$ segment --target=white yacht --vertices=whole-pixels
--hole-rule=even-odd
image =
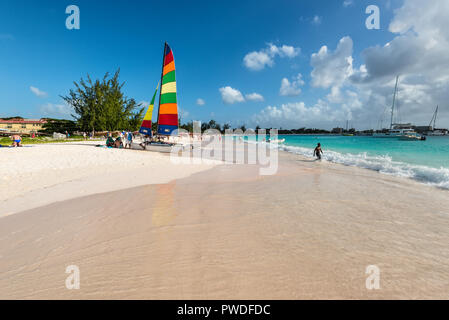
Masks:
[[[393,126],[393,128],[387,131],[388,132],[379,133],[375,133],[374,132],[373,137],[384,138],[398,138],[402,136],[411,135],[417,135],[417,134],[413,128],[394,128]]]
[[[445,136],[449,134],[447,130],[443,129],[435,129],[432,131],[427,132],[427,135],[430,136]]]
[[[393,101],[391,111],[391,115],[390,128],[388,131],[379,133],[373,133],[373,137],[380,138],[402,138],[405,140],[426,140],[416,132],[411,124],[393,124],[395,106],[397,93],[399,76],[396,77],[396,78],[395,91],[394,89]]]

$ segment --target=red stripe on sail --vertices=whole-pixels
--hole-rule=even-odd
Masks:
[[[142,125],[140,126],[147,128],[151,128],[152,126],[152,121],[150,120],[143,120]]]
[[[171,50],[165,57],[165,59],[164,66],[165,66],[174,60],[173,55]]]
[[[178,124],[178,115],[176,114],[160,114],[159,117],[158,123],[161,125],[170,125],[177,126]]]

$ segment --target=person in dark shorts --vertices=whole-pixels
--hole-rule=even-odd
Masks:
[[[316,156],[318,160],[321,160],[321,155],[322,157],[323,152],[321,148],[321,144],[319,143],[318,142],[317,146],[314,151],[314,156]]]

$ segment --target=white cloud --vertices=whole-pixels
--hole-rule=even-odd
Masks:
[[[283,96],[296,96],[300,94],[302,89],[299,87],[304,85],[304,81],[302,80],[302,76],[300,73],[290,82],[287,78],[283,78],[281,82],[280,95]]]
[[[278,47],[272,44],[270,44],[270,51],[274,53],[279,55],[280,57],[284,57],[293,58],[297,56],[300,52],[300,49],[298,48],[292,47],[294,46],[283,45],[280,47]]]
[[[221,92],[222,99],[225,104],[231,104],[238,103],[246,101],[245,100],[241,92],[240,91],[229,86],[227,86],[219,89],[220,94]]]
[[[255,71],[261,70],[265,68],[265,66],[269,66],[271,67],[274,63],[274,59],[265,52],[252,52],[247,54],[244,58],[244,65],[249,69]]]
[[[259,102],[260,102],[264,101],[264,98],[261,94],[257,93],[250,93],[245,95],[246,100],[250,101]]]
[[[397,35],[394,39],[382,46],[371,47],[364,50],[362,54],[366,67],[366,73],[358,73],[353,77],[356,82],[364,81],[369,82],[384,77],[393,77],[397,74],[425,74],[434,79],[444,76],[449,70],[449,32],[449,2],[444,0],[430,0],[426,1],[406,0],[403,6],[397,10],[388,30]]]
[[[201,98],[199,98],[196,100],[196,104],[199,106],[203,106],[205,105],[205,101]]]
[[[252,121],[262,126],[268,126],[289,128],[312,127],[323,127],[337,119],[343,118],[344,111],[341,109],[333,109],[329,104],[322,100],[320,100],[313,106],[306,106],[305,102],[300,102],[283,104],[280,106],[268,106],[262,110],[257,114],[253,116]]]
[[[321,17],[317,15],[315,15],[312,19],[311,23],[314,25],[318,26],[319,25],[322,23],[322,17]]]
[[[331,88],[331,92],[327,95],[327,100],[332,103],[342,103],[344,97],[339,86],[334,86]]]
[[[333,51],[324,46],[316,53],[312,54],[310,62],[313,68],[311,73],[313,86],[330,89],[330,92],[324,97],[320,99],[312,106],[307,106],[303,101],[299,102],[283,104],[279,106],[269,106],[253,116],[253,121],[258,124],[266,126],[288,127],[295,128],[304,127],[331,128],[347,120],[353,120],[357,114],[361,113],[363,108],[362,97],[357,88],[351,88],[351,83],[349,78],[353,73],[352,60],[352,40],[348,37],[344,37],[339,42],[336,49]],[[300,73],[291,82],[288,78],[284,78],[281,83],[280,94],[284,96],[298,96],[301,92],[301,86],[305,85]]]
[[[266,66],[271,67],[274,65],[274,58],[277,56],[282,57],[294,58],[300,53],[300,49],[292,46],[284,45],[279,47],[273,44],[268,44],[268,47],[259,51],[254,51],[249,53],[244,57],[243,62],[245,66],[249,69],[255,71],[263,70]]]
[[[343,2],[343,6],[346,7],[348,7],[352,5],[353,5],[353,0],[346,0]]]
[[[40,107],[40,111],[43,115],[44,117],[55,118],[60,118],[71,119],[72,108],[66,104],[56,104],[48,103]]]
[[[313,53],[311,57],[311,64],[313,68],[311,73],[312,79],[312,85],[316,87],[328,88],[332,86],[340,86],[347,78],[353,74],[353,69],[352,65],[353,61],[352,55],[353,47],[353,43],[351,37],[344,37],[339,42],[335,51],[333,52],[329,51],[328,46],[322,46],[320,50],[316,53]]]
[[[367,99],[364,103],[367,115],[373,109],[379,111],[375,105],[375,101],[385,101],[386,105],[391,105],[392,94],[396,75],[400,75],[399,92],[398,100],[402,121],[413,122],[424,125],[430,121],[431,115],[437,104],[442,105],[449,100],[449,44],[449,1],[443,0],[430,0],[426,1],[414,0],[405,0],[402,7],[396,10],[393,18],[389,26],[389,31],[397,35],[391,41],[381,46],[369,47],[362,52],[364,63],[350,78],[352,85],[359,89],[361,93],[369,93]],[[439,120],[442,126],[449,126],[449,113],[442,111]]]
[[[419,125],[428,125],[436,106],[440,105],[440,112],[437,122],[437,127],[449,127],[449,109],[445,104],[449,99],[449,23],[449,0],[404,0],[402,7],[395,11],[389,29],[393,37],[388,43],[366,48],[362,52],[360,61],[354,61],[352,39],[348,37],[342,38],[334,49],[325,45],[310,57],[312,86],[329,90],[313,105],[307,105],[303,102],[299,102],[275,106],[268,106],[252,117],[254,121],[263,126],[291,127],[296,128],[304,126],[311,127],[330,128],[343,125],[347,119],[351,121],[357,129],[379,129],[381,124],[388,127],[396,75],[400,75],[397,102],[399,112],[395,112],[395,122],[409,122]]]
[[[37,96],[43,98],[43,97],[47,97],[47,93],[35,87],[31,86],[30,87],[31,92],[35,94]]]

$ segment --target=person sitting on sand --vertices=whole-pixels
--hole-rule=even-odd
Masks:
[[[323,153],[322,149],[321,148],[321,144],[319,143],[318,142],[317,146],[314,151],[314,156],[318,157],[317,158],[317,159],[321,160],[321,156]]]
[[[123,144],[120,137],[117,137],[117,138],[114,143],[113,147],[116,148],[123,148]]]
[[[106,141],[106,146],[109,147],[114,147],[114,144],[115,142],[111,135],[109,135]]]
[[[146,145],[150,144],[151,140],[151,137],[148,135],[146,135],[143,137],[143,141],[140,145],[142,148],[143,149],[145,150],[146,149]]]
[[[11,138],[13,142],[12,145],[14,147],[19,147],[23,146],[21,144],[22,139],[20,135],[16,135],[16,134],[11,137]]]

